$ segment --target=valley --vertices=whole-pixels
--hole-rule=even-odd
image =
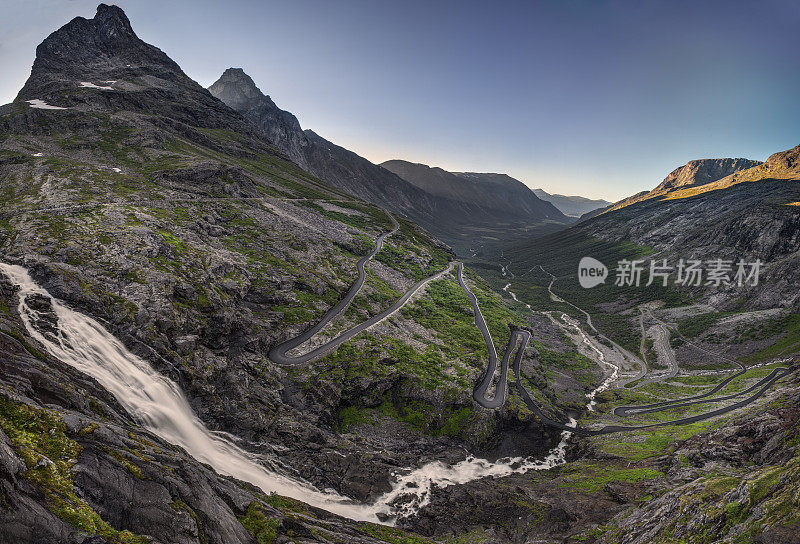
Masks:
[[[303,128],[295,116],[275,105],[242,69],[230,68],[208,90],[192,79],[165,52],[139,39],[122,8],[100,4],[93,19],[75,18],[41,42],[28,82],[0,112],[0,542],[50,544],[529,543],[702,544],[751,542],[793,544],[800,517],[800,271],[800,146],[772,154],[767,160],[701,159],[674,170],[653,190],[614,203],[536,192],[507,174],[453,171],[408,161],[374,163]],[[762,262],[756,281],[657,282],[648,262],[717,262]],[[591,257],[609,270],[606,282],[587,289],[579,284],[580,258]],[[614,281],[622,261],[642,263],[642,282]]]

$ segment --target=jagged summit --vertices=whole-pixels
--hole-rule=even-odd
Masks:
[[[125,12],[117,6],[100,4],[93,19],[77,17],[48,36],[37,48],[37,53],[29,78],[18,95],[16,101],[55,107],[68,110],[62,113],[87,112],[106,114],[125,110],[160,116],[189,125],[210,128],[224,128],[251,134],[257,132],[242,117],[211,96],[209,92],[185,74],[178,64],[158,48],[143,41],[137,36]]]
[[[243,115],[265,131],[272,142],[282,149],[296,162],[302,166],[307,167],[302,151],[308,144],[297,118],[289,112],[281,109],[266,95],[258,88],[251,77],[245,73],[242,68],[228,68],[216,82],[209,87],[210,93],[230,107]]]
[[[139,39],[124,11],[119,7],[100,4],[93,19],[77,17],[47,37],[38,47],[30,78],[20,92],[18,98],[24,100],[40,98],[73,86],[75,81],[94,80],[113,81],[147,74],[169,81],[182,83],[190,80],[175,62],[159,49]],[[97,85],[101,81],[91,81]]]
[[[225,96],[224,101],[236,109],[236,108],[246,104],[251,101],[261,98],[265,96],[257,86],[251,77],[245,73],[242,68],[228,68],[222,75],[209,89],[211,93],[218,97]]]

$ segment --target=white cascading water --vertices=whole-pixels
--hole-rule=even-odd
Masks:
[[[453,485],[462,484],[486,477],[502,477],[517,473],[523,473],[534,470],[546,470],[565,463],[568,440],[573,433],[563,430],[559,443],[542,459],[516,457],[512,458],[502,458],[495,462],[471,456],[455,465],[448,465],[440,461],[434,461],[397,478],[392,490],[379,498],[377,504],[393,505],[393,514],[400,518],[412,515],[421,508],[430,503],[434,487],[443,488]],[[577,422],[571,418],[569,425],[574,426]]]
[[[567,443],[573,433],[563,430],[559,443],[542,459],[516,457],[500,459],[494,463],[482,458],[470,457],[452,466],[439,461],[434,461],[397,478],[392,490],[378,499],[378,504],[394,505],[394,512],[399,518],[409,515],[430,502],[433,488],[467,483],[485,477],[501,477],[516,473],[523,473],[533,470],[546,470],[565,463]],[[599,361],[602,366],[612,368],[611,374],[594,390],[587,395],[588,403],[586,408],[593,412],[596,403],[595,398],[598,393],[607,389],[619,376],[619,367],[607,361],[601,350],[597,348],[575,320],[562,313],[563,321],[579,332],[584,343],[598,354]],[[520,302],[508,283],[503,289],[513,300]],[[571,417],[568,425],[575,428],[577,421]],[[532,306],[525,304],[530,311]],[[504,276],[506,272],[503,266]]]
[[[601,350],[597,348],[580,326],[578,322],[563,312],[562,317],[563,321],[575,329],[582,336],[582,341],[598,355],[598,360],[602,366],[613,369],[611,374],[595,389],[585,396],[590,400],[586,407],[590,411],[594,411],[597,404],[596,398],[597,394],[606,390],[618,379],[620,370],[619,366],[613,364],[606,360],[605,356]]]
[[[277,473],[260,464],[253,455],[238,447],[222,433],[213,433],[197,418],[177,384],[159,374],[145,361],[132,353],[97,321],[65,306],[36,284],[23,267],[0,263],[0,269],[20,290],[19,313],[29,334],[41,343],[52,356],[93,377],[116,398],[125,409],[146,428],[166,441],[182,447],[194,458],[213,467],[216,471],[254,484],[266,492],[273,492],[290,497],[354,520],[378,522],[380,513],[384,519],[407,517],[429,503],[434,488],[466,483],[484,477],[498,477],[535,470],[546,470],[566,462],[566,446],[572,433],[564,431],[558,444],[542,459],[516,457],[500,459],[496,462],[470,457],[454,465],[434,461],[397,477],[392,490],[379,497],[372,505],[357,504],[333,491],[320,491],[307,482]],[[27,296],[37,294],[49,298],[58,320],[58,341],[40,334],[31,319],[37,312],[27,305]]]
[[[213,467],[217,472],[250,482],[265,491],[288,496],[352,519],[378,522],[377,514],[384,507],[354,504],[347,498],[332,492],[321,492],[308,483],[279,474],[260,465],[251,455],[228,440],[209,431],[193,412],[186,399],[176,384],[158,373],[145,361],[132,353],[99,323],[91,318],[68,308],[53,298],[33,281],[25,269],[19,266],[0,263],[0,268],[20,289],[19,313],[29,334],[41,343],[52,356],[93,377],[119,401],[126,411],[146,428],[166,441],[182,447],[194,458]],[[30,320],[37,312],[27,305],[27,297],[36,294],[52,299],[52,307],[58,319],[58,337],[57,342],[41,334]]]

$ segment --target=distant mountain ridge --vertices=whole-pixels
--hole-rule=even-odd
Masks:
[[[310,130],[303,130],[294,115],[278,107],[270,97],[264,94],[241,68],[229,68],[209,89],[211,94],[242,115],[268,136],[269,140],[301,167],[343,191],[406,216],[458,250],[463,250],[477,239],[487,244],[521,235],[550,232],[569,223],[569,219],[551,205],[540,200],[522,183],[509,178],[505,181],[509,188],[514,186],[505,203],[493,187],[489,192],[486,179],[468,182],[452,173],[442,174],[440,187],[436,183],[416,184],[381,165],[375,164],[353,152],[331,142]]]
[[[380,164],[417,187],[436,195],[461,202],[470,207],[478,220],[486,220],[483,216],[487,217],[498,213],[517,218],[566,222],[566,218],[552,204],[542,201],[523,183],[505,174],[465,172],[449,172],[440,168],[401,160],[391,160]]]
[[[668,194],[667,198],[673,199],[678,198],[683,198],[694,195],[726,188],[745,182],[756,182],[764,180],[797,180],[800,172],[800,145],[791,149],[772,154],[765,162],[755,161],[747,161],[753,165],[747,168],[741,168],[722,178],[694,186],[682,187]]]
[[[579,217],[585,214],[608,206],[613,203],[602,199],[591,199],[580,196],[570,196],[558,194],[551,194],[541,189],[533,189],[534,194],[541,199],[550,202],[564,214],[571,217]]]

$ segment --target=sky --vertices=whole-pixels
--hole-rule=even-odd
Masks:
[[[228,67],[242,67],[279,106],[296,114],[302,126],[375,162],[399,158],[456,171],[503,172],[545,191],[615,200],[655,186],[673,169],[697,158],[744,157],[763,160],[772,153],[800,145],[800,3],[794,0],[728,1],[633,0],[629,1],[570,0],[486,2],[459,1],[307,0],[119,0],[139,37],[165,51],[195,80],[207,87]],[[76,16],[93,17],[98,0],[0,0],[0,103],[11,102],[29,74],[37,45],[51,32]]]

